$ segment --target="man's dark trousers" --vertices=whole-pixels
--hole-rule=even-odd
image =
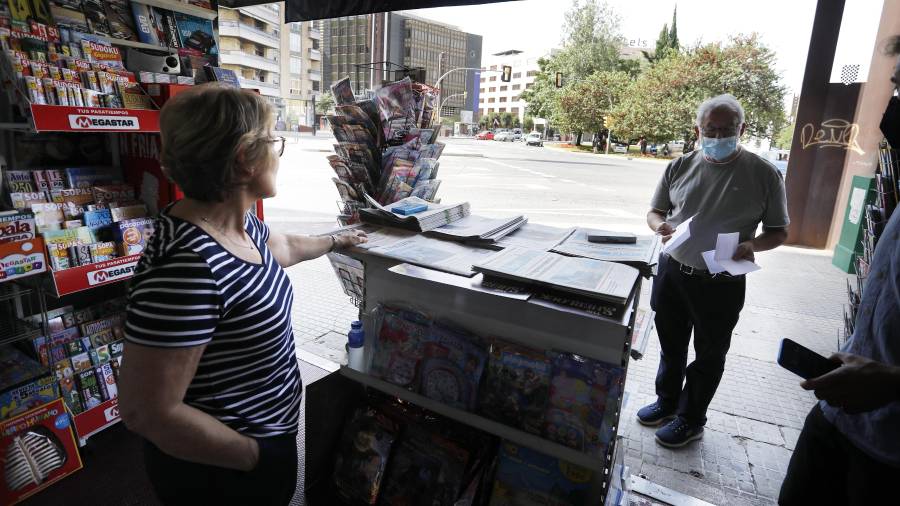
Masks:
[[[693,425],[705,425],[707,408],[712,400],[722,376],[732,333],[744,304],[746,280],[744,276],[733,277],[721,275],[714,276],[685,273],[679,264],[665,254],[661,254],[652,292],[651,307],[656,311],[655,322],[661,345],[661,358],[656,381],[656,392],[659,400],[666,409],[677,407],[677,414]],[[693,330],[696,359],[687,366],[688,351]]]

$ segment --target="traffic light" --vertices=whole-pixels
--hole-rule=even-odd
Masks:
[[[501,79],[502,82],[509,82],[511,81],[512,73],[512,68],[513,67],[504,65],[502,68],[502,72]]]
[[[563,74],[560,72],[556,72],[555,80],[555,84],[556,88],[562,88],[563,86]]]

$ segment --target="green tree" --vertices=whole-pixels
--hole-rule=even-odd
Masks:
[[[791,148],[795,127],[794,122],[786,120],[784,126],[778,134],[775,143],[778,148],[783,149],[790,150]]]
[[[333,109],[335,103],[333,97],[330,93],[323,93],[317,97],[315,108],[317,114],[326,114]]]
[[[783,99],[785,90],[774,67],[774,53],[762,44],[758,35],[733,37],[728,43],[710,43],[681,53],[672,51],[639,76],[629,88],[610,116],[612,130],[621,136],[636,138],[642,135],[652,142],[665,142],[677,139],[689,140],[692,136],[697,106],[705,99],[726,92],[733,94],[741,101],[744,108],[748,135],[773,140],[784,123]]]
[[[524,117],[523,126],[523,130],[527,132],[535,131],[534,130],[534,125],[535,127],[534,121],[532,117],[527,115]]]
[[[509,129],[514,127],[514,119],[518,118],[509,112],[501,113],[500,117],[501,127]]]
[[[671,49],[678,50],[680,47],[679,41],[677,33],[677,4],[673,11],[672,25],[668,33],[668,48]]]
[[[680,51],[680,45],[677,33],[677,5],[673,12],[672,25],[665,24],[661,30],[655,45],[655,49],[653,55],[644,50],[642,52],[646,60],[651,63],[655,63],[665,58],[667,54],[673,51]]]
[[[565,89],[559,98],[558,109],[558,125],[564,130],[576,133],[597,133],[606,128],[604,116],[610,112],[621,99],[632,80],[628,74],[620,71],[600,71],[593,74],[583,81],[573,84]]]

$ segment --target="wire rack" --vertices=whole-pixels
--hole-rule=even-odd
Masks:
[[[27,321],[25,317],[40,313],[32,302],[32,296],[35,290],[13,283],[0,284],[0,346],[21,340],[32,339],[42,334],[40,323]]]

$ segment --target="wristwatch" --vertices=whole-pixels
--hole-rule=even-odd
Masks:
[[[334,252],[335,249],[337,245],[337,240],[334,234],[332,234],[328,237],[330,237],[332,242],[330,249],[329,247],[329,252]]]

